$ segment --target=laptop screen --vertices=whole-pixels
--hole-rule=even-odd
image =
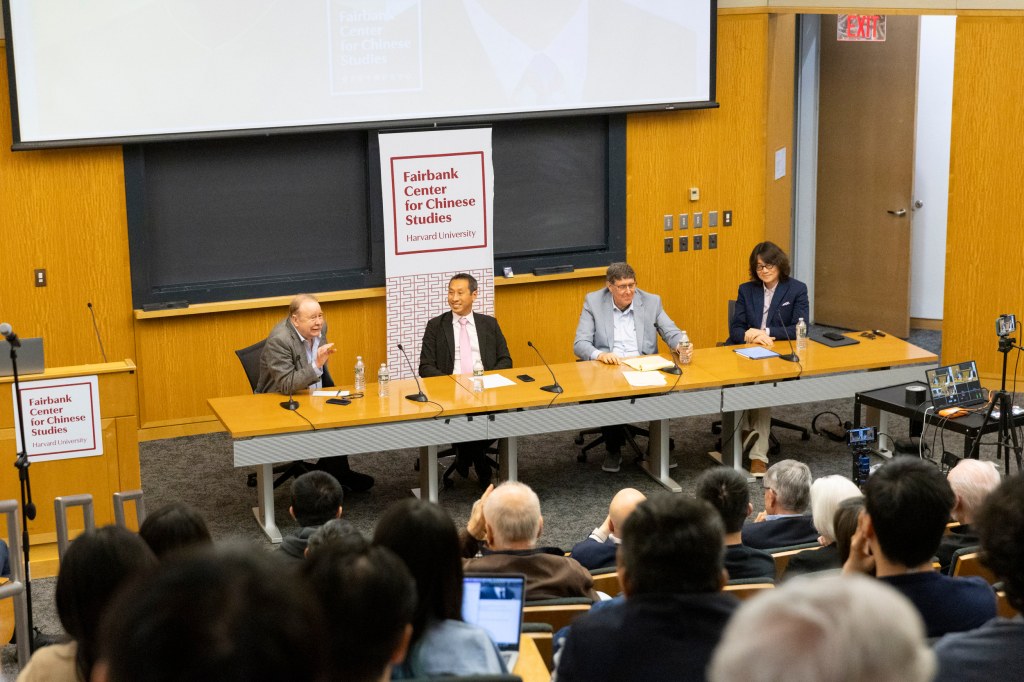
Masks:
[[[475,574],[468,574],[464,576],[462,614],[463,620],[486,630],[501,651],[518,650],[521,630],[525,587],[525,576],[518,574],[492,575]]]
[[[928,370],[926,372],[932,403],[936,409],[980,403],[985,400],[984,390],[981,385],[976,366],[974,360],[962,363]]]

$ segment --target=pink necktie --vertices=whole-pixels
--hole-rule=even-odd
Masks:
[[[461,371],[462,375],[472,375],[473,371],[473,357],[470,339],[468,331],[468,319],[463,317],[459,320],[461,326],[459,344]]]

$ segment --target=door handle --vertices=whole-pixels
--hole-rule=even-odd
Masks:
[[[904,217],[907,213],[906,209],[900,209],[896,210],[888,210],[887,213],[894,216],[899,217]]]

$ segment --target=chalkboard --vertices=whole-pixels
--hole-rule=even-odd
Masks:
[[[206,302],[383,286],[384,274],[379,162],[375,131],[330,131],[313,133],[125,145],[124,158],[134,308],[171,301]],[[520,274],[539,266],[564,265],[589,268],[625,258],[625,122],[622,116],[574,117],[493,122],[495,268],[511,267]]]

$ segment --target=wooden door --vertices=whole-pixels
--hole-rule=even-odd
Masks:
[[[819,97],[819,128],[814,319],[817,323],[853,329],[883,329],[905,338],[909,333],[909,294],[915,116],[919,17],[888,15],[885,42],[840,42],[836,40],[836,15],[822,16]]]

